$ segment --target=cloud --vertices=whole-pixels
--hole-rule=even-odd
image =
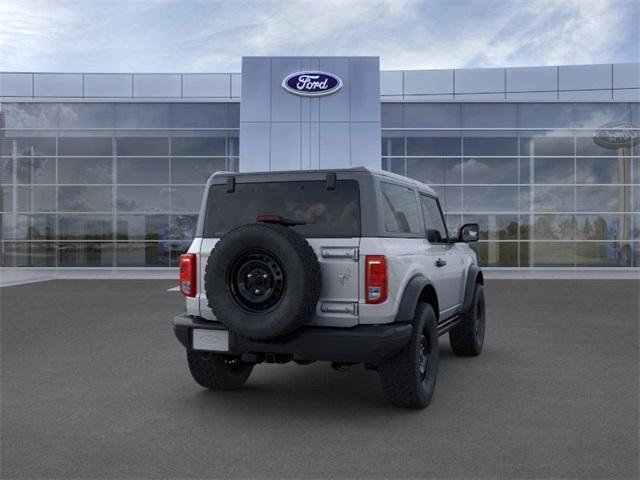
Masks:
[[[408,0],[232,1],[78,1],[0,0],[0,70],[53,71],[239,71],[241,55],[380,55],[383,69],[404,69],[541,65],[637,61],[640,54],[638,43],[640,6],[633,0],[491,0],[434,0],[421,2]]]

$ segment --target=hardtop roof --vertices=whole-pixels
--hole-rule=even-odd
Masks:
[[[397,174],[379,169],[362,166],[355,166],[348,168],[326,169],[302,170],[290,170],[263,172],[244,172],[218,171],[211,175],[207,183],[210,184],[215,178],[232,176],[237,177],[256,176],[265,177],[288,174],[300,176],[307,174],[312,175],[332,173],[349,172],[360,172],[386,178],[406,185],[410,185],[418,189],[437,197],[437,193],[428,185],[413,179]]]

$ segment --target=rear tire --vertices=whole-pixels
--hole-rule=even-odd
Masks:
[[[397,354],[380,365],[378,370],[384,394],[390,402],[399,407],[416,408],[425,408],[431,401],[435,388],[439,358],[438,334],[436,316],[431,305],[422,303],[417,306],[413,321],[413,332],[408,344]]]
[[[484,343],[485,331],[485,303],[483,287],[481,284],[476,284],[472,303],[468,311],[463,314],[461,322],[449,331],[449,335],[451,347],[455,354],[461,356],[478,356],[482,351]]]
[[[188,350],[187,355],[188,365],[192,376],[199,385],[212,390],[235,390],[241,388],[246,382],[252,371],[254,364],[245,362],[234,356],[217,354],[202,351]]]

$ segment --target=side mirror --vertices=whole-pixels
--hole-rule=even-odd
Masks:
[[[458,241],[466,243],[475,242],[479,240],[479,225],[476,223],[470,223],[462,226],[459,231],[458,237]]]
[[[439,243],[443,242],[443,240],[441,236],[439,231],[435,229],[427,229],[426,232],[426,236],[427,240],[431,243]]]

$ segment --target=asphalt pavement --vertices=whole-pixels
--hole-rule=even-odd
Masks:
[[[385,402],[375,372],[357,366],[346,372],[334,372],[327,363],[257,366],[243,391],[210,393],[194,383],[189,375],[184,351],[172,334],[171,317],[183,310],[183,302],[172,281],[150,280],[58,280],[0,289],[0,477],[5,478],[574,478],[639,478],[639,282],[628,280],[492,280],[486,286],[488,323],[485,350],[479,358],[458,358],[450,352],[447,336],[441,338],[441,361],[435,396],[430,407],[421,411],[397,409]]]

